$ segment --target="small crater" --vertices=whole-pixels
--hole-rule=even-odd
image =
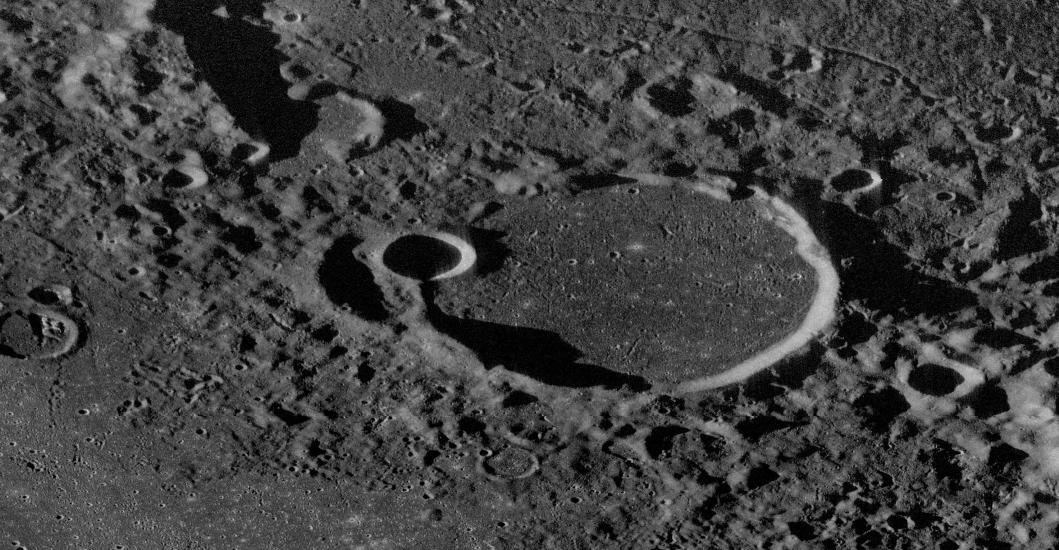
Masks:
[[[140,219],[141,215],[139,211],[134,206],[127,204],[123,204],[116,207],[114,213],[118,218],[134,222]]]
[[[376,372],[375,369],[370,366],[366,363],[362,363],[357,369],[356,379],[363,384],[368,384],[374,377]]]
[[[950,394],[964,381],[964,377],[953,369],[935,364],[924,364],[915,368],[909,373],[908,380],[909,385],[921,393],[934,396],[942,396]]]
[[[884,432],[899,415],[910,409],[910,405],[903,395],[896,388],[889,387],[876,392],[861,395],[853,404],[861,409],[865,419],[865,424],[876,432]]]
[[[310,334],[313,339],[325,343],[329,343],[335,339],[338,335],[338,332],[334,325],[328,324],[313,330]]]
[[[184,259],[180,256],[172,253],[163,253],[156,257],[157,263],[163,267],[168,268],[175,268]]]
[[[413,234],[403,236],[396,239],[387,246],[382,255],[382,263],[393,272],[403,276],[423,281],[435,279],[454,269],[461,263],[462,255],[459,249],[446,241],[426,235]]]
[[[846,316],[839,328],[840,334],[848,344],[853,345],[859,344],[867,341],[875,335],[878,331],[877,326],[871,322],[862,314],[858,312],[852,312]]]
[[[802,74],[808,74],[819,72],[823,66],[823,52],[815,48],[810,47],[799,49],[783,56],[782,68],[789,73]]]
[[[161,115],[158,112],[145,106],[137,104],[133,104],[128,107],[129,111],[137,117],[138,121],[141,125],[147,126],[153,123]]]
[[[256,233],[253,228],[246,226],[233,226],[222,233],[220,237],[222,241],[233,245],[237,251],[244,255],[249,254],[263,247],[261,242],[257,237]]]
[[[518,390],[513,391],[505,397],[502,403],[502,407],[509,408],[518,407],[532,404],[538,402],[538,398],[531,394]]]
[[[903,516],[899,514],[893,514],[886,519],[886,524],[895,530],[901,530],[908,529],[911,525],[908,519]]]
[[[962,479],[963,469],[959,462],[960,452],[955,449],[947,442],[935,438],[934,443],[934,448],[928,452],[926,450],[920,460],[928,462],[933,470],[936,477],[940,480],[947,480],[951,488],[959,487]]]
[[[691,93],[692,81],[688,79],[681,79],[669,86],[658,84],[649,86],[646,91],[650,105],[664,114],[674,117],[680,117],[688,115],[695,111],[693,107],[696,97]]]
[[[418,190],[418,186],[413,182],[409,181],[402,184],[399,188],[399,192],[402,197],[406,200],[413,200],[415,197]]]
[[[44,285],[33,288],[28,292],[28,296],[35,301],[43,305],[70,305],[73,300],[72,292],[70,288],[62,285]]]
[[[527,477],[534,474],[539,468],[539,460],[531,451],[522,448],[513,446],[507,446],[486,457],[482,462],[482,466],[487,474],[504,479],[518,479]]]
[[[991,143],[1008,143],[1014,141],[1020,137],[1023,132],[1018,127],[1000,124],[989,125],[981,126],[975,129],[975,137],[981,141]]]
[[[181,165],[171,169],[162,177],[162,184],[167,188],[186,191],[200,188],[206,185],[208,178],[205,172],[199,167],[187,165]]]
[[[280,68],[281,75],[287,80],[291,82],[295,82],[309,78],[314,75],[314,71],[297,62],[290,62],[283,65]]]
[[[681,426],[671,425],[653,428],[645,440],[645,444],[648,455],[657,460],[666,456],[673,447],[675,438],[680,435],[688,432],[688,429]]]
[[[880,185],[882,181],[881,177],[876,171],[864,169],[857,168],[846,170],[830,178],[829,182],[832,187],[838,191],[846,193],[867,191]]]

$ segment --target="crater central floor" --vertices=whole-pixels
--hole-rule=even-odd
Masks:
[[[692,378],[717,374],[765,349],[797,328],[815,294],[814,270],[795,253],[795,240],[764,217],[754,200],[726,204],[683,188],[624,185],[580,193],[574,197],[506,198],[501,209],[482,223],[487,229],[504,233],[503,242],[511,251],[496,270],[473,277],[456,278],[440,284],[434,302],[447,315],[457,319],[553,332],[582,355],[568,369],[592,365],[644,378],[651,382],[676,383]],[[552,350],[523,346],[523,352],[552,357]]]

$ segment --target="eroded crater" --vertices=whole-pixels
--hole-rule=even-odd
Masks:
[[[70,351],[78,341],[79,330],[76,323],[64,315],[51,311],[31,309],[14,309],[0,316],[0,355],[21,359],[43,359],[57,357]]]
[[[539,461],[533,453],[525,449],[508,445],[484,458],[481,465],[485,472],[492,477],[505,480],[529,477],[539,470]]]

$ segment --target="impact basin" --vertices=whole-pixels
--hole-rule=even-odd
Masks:
[[[506,198],[500,211],[483,221],[487,229],[502,232],[510,253],[499,269],[482,276],[439,281],[433,301],[448,319],[546,331],[560,336],[579,355],[561,368],[576,378],[575,369],[596,366],[656,383],[675,384],[719,374],[777,343],[799,327],[814,298],[815,272],[796,252],[796,239],[763,216],[761,202],[747,201],[726,204],[682,187],[633,184],[595,190],[568,197]]]

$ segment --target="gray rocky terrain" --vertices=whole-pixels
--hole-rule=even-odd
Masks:
[[[1053,76],[1059,6],[1049,2],[907,1],[486,2],[478,0],[7,0],[0,5],[0,544],[16,549],[441,548],[939,548],[1054,548],[1059,536],[1059,421],[1056,417],[1059,364],[1059,86]]]

